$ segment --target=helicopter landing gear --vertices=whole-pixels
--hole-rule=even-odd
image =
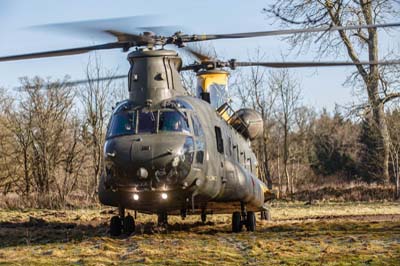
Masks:
[[[113,236],[119,236],[121,234],[122,224],[121,220],[119,216],[113,216],[110,221],[110,235]]]
[[[123,232],[128,235],[132,234],[135,230],[135,221],[133,217],[129,213],[126,217],[125,214],[125,208],[121,207],[119,207],[119,215],[113,216],[110,221],[110,235],[113,236],[119,236]]]
[[[158,215],[158,226],[166,227],[168,224],[168,216],[167,212],[160,212]]]
[[[207,215],[206,210],[203,209],[201,213],[201,222],[204,224],[205,223],[207,219]]]
[[[241,231],[243,225],[241,220],[241,216],[240,212],[234,212],[232,216],[232,232],[236,233]]]
[[[247,214],[246,225],[247,231],[254,232],[256,228],[256,217],[254,212],[250,211]]]
[[[135,221],[133,217],[129,214],[124,218],[123,223],[123,230],[126,235],[130,235],[135,232]]]
[[[252,211],[246,212],[246,207],[244,203],[241,203],[241,212],[234,212],[232,216],[232,232],[236,233],[242,231],[243,225],[245,225],[247,230],[251,232],[255,231],[256,227],[256,217],[254,212]]]
[[[186,220],[185,219],[187,215],[187,209],[181,209],[180,213],[182,220]]]
[[[265,211],[261,211],[261,220],[263,220],[270,221],[271,219],[271,215],[269,210],[263,210]]]

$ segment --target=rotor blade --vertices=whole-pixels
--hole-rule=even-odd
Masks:
[[[325,32],[329,31],[348,30],[364,29],[373,28],[377,28],[396,27],[400,26],[400,22],[395,22],[397,23],[379,24],[361,25],[339,26],[330,26],[314,28],[296,29],[267,31],[253,32],[237,33],[227,34],[193,35],[194,36],[186,35],[182,36],[185,42],[204,41],[208,40],[223,39],[247,38],[254,37],[285,35],[302,33]]]
[[[58,82],[52,82],[45,84],[44,84],[42,88],[51,88],[51,87],[63,85],[64,86],[74,86],[83,84],[91,82],[98,82],[103,81],[114,80],[123,79],[128,77],[128,75],[124,74],[126,75],[119,75],[107,77],[94,78],[89,80],[87,79],[83,80],[69,81],[62,82],[64,81]],[[33,89],[36,87],[34,86],[21,86],[19,87],[16,88],[20,90],[23,88]]]
[[[171,35],[178,31],[178,29],[183,30],[180,26],[171,24],[172,20],[165,16],[157,15],[143,15],[141,16],[136,16],[116,18],[106,19],[89,20],[72,22],[61,23],[40,25],[29,27],[28,29],[52,31],[70,34],[78,34],[85,37],[99,35],[99,37],[104,37],[104,35],[110,35],[117,38],[122,35],[130,40],[136,40],[136,38],[140,38],[140,34],[144,32],[151,32],[156,35],[170,36]],[[167,24],[169,26],[159,26]]]
[[[25,54],[0,57],[0,62],[9,61],[40,58],[50,57],[63,56],[80,54],[90,52],[90,51],[101,50],[109,49],[122,48],[126,47],[127,43],[115,42],[113,43],[109,43],[98,45],[82,47],[66,49],[59,50],[49,51],[34,53]]]
[[[68,81],[64,83],[67,86],[73,86],[87,83],[92,82],[96,82],[112,80],[123,79],[128,77],[129,76],[125,74],[123,75],[119,75],[107,77],[104,77],[96,78],[88,80],[89,79],[84,80]]]
[[[343,66],[366,65],[389,65],[400,64],[400,60],[392,60],[388,61],[382,61],[358,62],[357,63],[351,62],[233,62],[233,67],[260,66],[274,68],[290,68],[313,67],[326,67]]]
[[[201,53],[202,52],[197,51],[193,48],[188,46],[185,46],[183,49],[191,54],[199,60],[199,62],[207,61],[211,60],[215,60],[211,57],[206,55]]]

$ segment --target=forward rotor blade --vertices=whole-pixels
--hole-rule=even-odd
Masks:
[[[356,63],[352,62],[233,62],[233,67],[260,66],[274,68],[291,68],[314,67],[328,67],[343,66],[366,65],[389,65],[400,64],[400,60],[389,60],[391,61],[364,62],[360,62]]]
[[[62,85],[67,86],[74,86],[84,84],[91,82],[97,82],[113,80],[123,79],[128,77],[128,75],[124,74],[126,75],[119,75],[107,77],[104,77],[96,78],[88,80],[89,79],[72,81],[60,82],[52,82],[45,84],[44,84],[43,88],[50,88],[54,86],[58,86]],[[27,88],[32,89],[36,87],[34,86],[30,87],[22,86],[21,87],[17,87],[17,89]]]
[[[58,50],[33,53],[25,54],[0,57],[0,62],[8,61],[12,61],[28,59],[44,58],[49,57],[63,56],[81,54],[86,53],[91,51],[100,50],[120,48],[122,48],[126,47],[127,43],[115,42],[113,43],[109,43],[98,45],[82,47],[67,49]]]
[[[364,29],[373,28],[377,28],[396,27],[400,26],[400,22],[395,23],[379,24],[361,25],[339,26],[331,26],[313,28],[282,30],[265,31],[255,32],[236,33],[228,34],[223,34],[195,35],[191,36],[186,34],[184,37],[189,38],[184,42],[204,41],[208,40],[225,39],[248,38],[252,37],[273,36],[295,34],[304,33],[325,32],[329,31],[348,30]]]
[[[96,78],[88,80],[82,80],[70,81],[63,83],[67,86],[72,86],[79,85],[91,82],[96,82],[105,81],[114,80],[123,79],[128,77],[129,76],[125,74],[123,75],[119,75],[108,77],[104,77]]]
[[[30,27],[28,29],[51,31],[54,31],[58,33],[77,34],[84,37],[93,36],[103,37],[106,35],[117,37],[120,42],[121,35],[124,39],[135,40],[141,40],[141,34],[144,32],[150,32],[156,35],[169,36],[174,34],[178,29],[182,30],[181,26],[171,24],[172,20],[165,16],[157,15],[142,15],[140,16],[135,16],[105,19],[90,20],[60,23],[39,25]],[[169,26],[159,26],[167,24]]]

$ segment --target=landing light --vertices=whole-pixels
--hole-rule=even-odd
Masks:
[[[133,194],[133,198],[135,201],[139,200],[139,195],[137,194]]]
[[[162,193],[161,196],[162,199],[165,200],[169,197],[168,196],[167,193]]]

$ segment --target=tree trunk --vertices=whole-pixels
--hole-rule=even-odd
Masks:
[[[264,166],[265,177],[267,182],[267,185],[269,189],[272,189],[272,180],[270,171],[269,167],[268,152],[267,145],[267,141],[268,139],[264,128],[263,148]]]

